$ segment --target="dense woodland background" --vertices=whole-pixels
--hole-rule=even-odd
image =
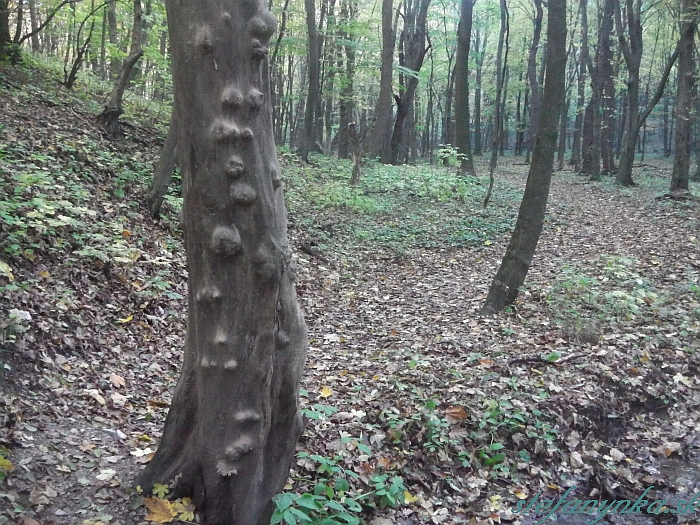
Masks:
[[[461,154],[478,156],[492,149],[529,158],[542,95],[546,26],[542,2],[442,2],[431,0],[368,2],[333,0],[270,3],[280,25],[270,44],[269,56],[276,144],[348,158],[359,140],[366,154],[390,163],[445,162],[456,147]],[[595,178],[601,173],[615,173],[620,163],[619,184],[631,185],[630,150],[642,161],[650,155],[669,157],[678,149],[697,149],[696,101],[692,75],[684,82],[684,71],[695,71],[694,2],[668,1],[653,2],[606,0],[568,4],[568,24],[566,102],[561,119],[558,164],[569,163]],[[3,0],[0,4],[0,39],[10,55],[16,47],[63,61],[65,86],[81,81],[117,81],[125,63],[135,67],[128,73],[129,95],[168,105],[172,96],[168,54],[169,46],[163,3],[151,1],[126,2]],[[678,142],[678,121],[689,123],[688,137]],[[685,28],[690,37],[689,51],[678,43]],[[121,100],[112,98],[107,106],[121,107]],[[500,98],[496,126],[494,120],[496,98]],[[502,96],[498,96],[497,78],[502,82]]]

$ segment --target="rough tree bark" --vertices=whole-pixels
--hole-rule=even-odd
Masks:
[[[628,73],[626,99],[627,104],[625,113],[626,117],[616,178],[616,183],[623,186],[632,186],[634,182],[632,176],[632,169],[640,130],[646,119],[661,98],[671,70],[678,56],[679,50],[678,46],[668,60],[655,94],[651,101],[647,102],[644,112],[640,116],[639,109],[640,69],[643,47],[641,17],[641,0],[626,0],[626,12],[625,27],[622,22],[622,13],[619,0],[615,0],[615,22],[619,40]]]
[[[473,15],[473,7],[476,0],[462,0],[458,32],[455,71],[455,144],[460,156],[460,175],[475,175],[475,168],[471,149],[469,107],[469,67],[468,67]]]
[[[390,157],[390,145],[392,118],[392,93],[393,59],[396,33],[392,17],[393,13],[393,0],[383,0],[382,5],[382,57],[379,95],[376,102],[374,113],[375,121],[370,131],[367,143],[367,152],[370,157],[379,157],[383,163],[389,163]]]
[[[515,228],[509,245],[500,267],[492,282],[486,301],[482,309],[483,313],[497,313],[514,302],[529,269],[543,226],[551,179],[557,136],[557,127],[565,95],[566,37],[566,0],[548,0],[546,71],[542,111],[531,164],[524,194]]]
[[[414,72],[414,75],[401,75],[404,82],[400,85],[405,88],[399,94],[394,96],[397,105],[397,109],[390,144],[390,164],[398,164],[400,147],[404,142],[404,125],[413,105],[415,93],[419,82],[418,75],[429,47],[426,43],[427,25],[427,13],[431,0],[404,0],[404,24],[401,37],[401,44],[399,54],[399,62],[401,66]]]
[[[541,35],[543,15],[542,0],[534,0],[535,10],[535,15],[533,19],[533,38],[529,49],[528,60],[527,75],[530,91],[530,105],[529,112],[530,116],[529,127],[530,139],[525,162],[529,164],[531,152],[534,150],[534,144],[537,135],[539,115],[540,115],[541,93],[537,72],[537,57]]]
[[[600,78],[601,131],[600,150],[602,169],[605,173],[615,173],[614,156],[614,131],[615,109],[615,94],[612,45],[612,34],[614,22],[614,0],[604,0],[600,26],[598,46],[600,51],[599,62],[597,66]]]
[[[692,122],[691,110],[693,104],[695,80],[695,35],[697,27],[698,6],[696,0],[682,0],[682,29],[679,44],[676,116],[676,131],[673,167],[670,188],[671,193],[689,190],[690,153]]]
[[[165,194],[166,194],[172,178],[172,174],[176,164],[177,128],[178,118],[172,113],[167,135],[154,174],[154,179],[146,195],[147,203],[152,218],[157,219],[160,215],[160,210]]]
[[[261,0],[171,0],[167,3],[180,164],[183,177],[185,240],[188,263],[188,329],[182,374],[175,390],[160,446],[138,481],[146,491],[155,484],[178,479],[174,494],[191,496],[207,525],[268,525],[273,508],[272,497],[283,489],[302,425],[298,400],[298,383],[303,370],[307,343],[306,328],[296,299],[293,281],[294,269],[287,235],[286,213],[273,135],[269,89],[267,57],[269,41],[277,22]]]
[[[7,58],[7,51],[8,47],[11,42],[11,37],[9,25],[9,11],[8,0],[0,0],[0,60]]]
[[[315,18],[316,14],[315,4],[314,0],[304,0],[308,36],[307,53],[308,80],[306,101],[304,117],[304,134],[300,153],[303,160],[308,163],[308,155],[310,151],[316,151],[315,117],[320,95],[319,60],[319,37]]]
[[[124,62],[118,78],[115,84],[109,101],[102,112],[98,117],[98,120],[110,136],[117,137],[121,134],[121,128],[119,122],[119,118],[123,112],[122,103],[124,93],[128,84],[131,73],[134,67],[143,54],[142,43],[142,7],[141,0],[134,0],[133,5],[134,17],[131,40],[131,46],[130,53]]]

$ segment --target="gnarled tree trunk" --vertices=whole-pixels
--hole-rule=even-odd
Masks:
[[[541,116],[527,182],[515,228],[509,245],[500,267],[492,282],[486,301],[482,309],[485,314],[498,312],[514,302],[527,274],[542,230],[548,197],[557,138],[557,128],[565,95],[566,37],[566,0],[548,0],[547,50],[546,55],[546,75]]]
[[[121,133],[121,128],[119,122],[119,118],[123,112],[122,104],[123,96],[129,81],[131,73],[134,67],[143,54],[142,43],[142,7],[141,0],[134,0],[133,4],[134,14],[130,53],[124,62],[118,78],[115,84],[109,101],[102,112],[98,117],[98,120],[111,137],[118,137]]]
[[[178,477],[175,494],[191,496],[206,525],[268,525],[273,508],[272,497],[283,489],[302,425],[298,401],[298,383],[303,370],[307,343],[306,329],[295,295],[293,280],[294,268],[286,232],[286,213],[273,135],[267,63],[268,43],[277,23],[261,0],[170,0],[167,4],[181,172],[183,176],[185,239],[188,263],[188,329],[182,374],[175,391],[159,448],[138,481],[145,490]]]

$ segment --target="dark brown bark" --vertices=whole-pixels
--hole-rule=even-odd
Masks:
[[[499,312],[515,301],[529,269],[543,226],[551,179],[557,136],[557,127],[565,95],[566,39],[566,0],[548,0],[546,71],[542,111],[530,169],[524,194],[513,235],[500,267],[492,283],[482,311],[487,314]]]
[[[142,43],[142,5],[140,0],[133,0],[133,9],[134,13],[130,53],[124,62],[118,78],[115,84],[109,101],[102,112],[97,118],[107,133],[113,137],[117,137],[121,135],[121,127],[119,123],[119,118],[123,112],[122,103],[124,93],[128,84],[131,73],[134,67],[143,54]]]
[[[625,125],[620,152],[620,158],[616,178],[616,183],[623,186],[630,186],[634,184],[632,176],[632,168],[640,130],[646,119],[662,96],[670,71],[678,56],[678,46],[669,58],[652,100],[647,102],[644,112],[640,115],[639,110],[640,70],[643,48],[641,17],[641,0],[626,0],[625,22],[623,26],[621,6],[619,0],[615,0],[615,20],[619,39],[628,74],[626,100],[627,104]]]
[[[110,44],[115,48],[119,46],[118,30],[117,23],[116,2],[109,3],[109,6],[107,15],[108,25],[108,35]],[[115,80],[117,79],[122,68],[121,61],[113,58],[110,63],[110,79]]]
[[[582,34],[585,40],[585,44],[582,43],[582,50],[586,50],[583,57],[585,60],[590,79],[591,89],[591,98],[584,114],[584,123],[582,153],[582,173],[590,176],[592,180],[600,180],[600,156],[601,122],[600,104],[602,87],[600,80],[600,45],[596,55],[596,64],[594,65],[588,52],[588,45],[587,0],[581,0],[579,5],[582,24]]]
[[[428,48],[426,43],[427,27],[427,13],[431,0],[404,0],[404,20],[399,55],[399,64],[414,73],[409,75],[402,75],[401,84],[404,89],[398,95],[394,95],[397,108],[390,144],[390,152],[389,163],[398,165],[401,146],[404,142],[404,125],[413,105],[415,93],[419,82],[418,73],[422,67]]]
[[[317,150],[316,141],[316,124],[315,119],[320,97],[319,37],[315,18],[316,14],[315,4],[315,0],[304,0],[308,38],[307,49],[307,57],[308,79],[306,100],[304,118],[304,134],[300,151],[302,159],[307,163],[309,152]]]
[[[8,0],[0,0],[0,60],[7,58],[8,47],[11,42],[11,38],[9,26],[9,11]]]
[[[468,65],[470,48],[473,13],[473,7],[476,0],[462,0],[457,42],[455,74],[455,143],[460,159],[460,175],[476,175],[471,148],[470,132],[469,91],[469,69]]]
[[[169,126],[168,131],[154,174],[154,180],[150,187],[146,196],[147,204],[152,217],[155,219],[159,218],[161,205],[166,194],[172,178],[172,174],[176,164],[177,128],[178,119],[172,114]]]
[[[181,172],[183,177],[185,240],[188,264],[188,330],[182,374],[174,393],[159,449],[137,482],[148,492],[155,484],[177,480],[174,495],[191,497],[207,525],[269,525],[273,496],[283,489],[302,425],[298,399],[298,384],[303,370],[307,343],[306,328],[296,300],[293,282],[293,264],[287,235],[286,215],[272,128],[267,62],[268,42],[275,29],[274,18],[260,1],[253,3],[240,0],[180,0],[167,3]]]
[[[393,17],[393,0],[382,0],[382,57],[380,79],[380,89],[374,111],[374,121],[367,143],[367,152],[370,157],[379,157],[382,162],[389,163],[391,150],[390,143],[392,132],[392,91],[393,61],[396,32]]]
[[[676,100],[676,131],[673,167],[670,188],[671,193],[689,190],[690,162],[690,155],[692,120],[691,111],[693,103],[695,83],[695,54],[694,43],[697,26],[698,7],[697,0],[682,0],[682,14],[683,18],[681,36],[679,44],[677,91]]]

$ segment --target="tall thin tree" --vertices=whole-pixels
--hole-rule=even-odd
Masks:
[[[566,39],[566,0],[548,0],[546,70],[542,112],[529,173],[515,228],[509,245],[500,267],[492,282],[482,312],[487,313],[498,312],[514,302],[525,279],[535,252],[543,226],[550,185],[557,139],[557,128],[565,95]]]

